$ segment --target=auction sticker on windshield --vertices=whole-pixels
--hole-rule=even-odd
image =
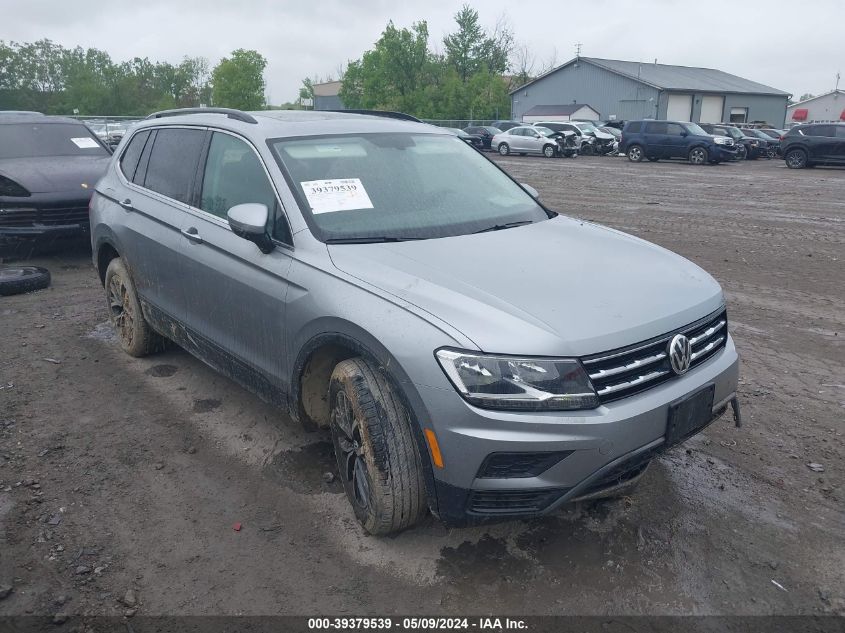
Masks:
[[[361,209],[373,209],[373,205],[359,178],[350,179],[334,179],[307,181],[301,182],[302,188],[314,214]]]
[[[76,138],[72,138],[70,139],[77,147],[82,148],[98,148],[99,146],[97,142],[93,138],[87,137],[80,137]]]

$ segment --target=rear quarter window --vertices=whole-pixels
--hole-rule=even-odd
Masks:
[[[134,178],[139,162],[146,143],[150,135],[150,130],[144,130],[134,135],[130,141],[120,160],[120,168],[125,177],[131,182]]]
[[[206,134],[204,130],[183,128],[160,128],[157,132],[147,166],[144,187],[180,202],[187,203],[189,194]]]
[[[642,128],[642,122],[638,121],[636,122],[632,122],[627,124],[623,130],[627,133],[639,133]]]

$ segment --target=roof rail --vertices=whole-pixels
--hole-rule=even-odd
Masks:
[[[228,108],[214,107],[194,107],[190,108],[173,109],[156,112],[147,116],[146,119],[154,119],[166,117],[193,114],[222,114],[227,116],[228,118],[252,124],[257,124],[258,122],[253,116],[240,110]]]
[[[420,119],[408,114],[400,112],[363,109],[346,109],[342,110],[327,110],[328,112],[345,113],[379,116],[383,117],[416,122],[423,123]]]

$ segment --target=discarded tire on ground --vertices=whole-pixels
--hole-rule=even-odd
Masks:
[[[30,292],[48,287],[50,284],[51,278],[50,273],[47,269],[33,266],[4,266],[0,268],[0,296],[6,296]]]

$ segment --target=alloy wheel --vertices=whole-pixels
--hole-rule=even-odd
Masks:
[[[361,435],[360,421],[355,417],[352,405],[344,391],[339,391],[336,396],[335,405],[332,414],[336,435],[338,451],[337,457],[341,475],[346,483],[351,483],[355,503],[362,509],[366,510],[370,504],[370,494],[371,486],[365,458],[363,439]]]

